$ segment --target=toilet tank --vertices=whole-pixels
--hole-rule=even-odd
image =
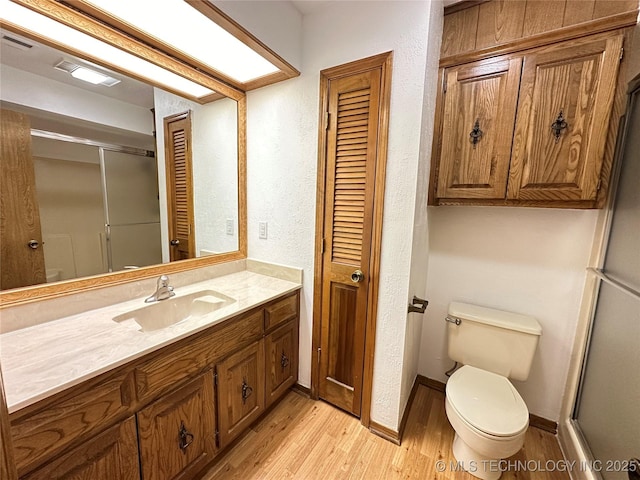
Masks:
[[[452,302],[449,307],[447,319],[448,331],[448,355],[454,361],[496,373],[515,380],[527,380],[541,333],[541,326],[534,317],[463,303]]]

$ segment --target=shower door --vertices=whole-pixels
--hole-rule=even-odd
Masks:
[[[593,457],[592,471],[600,472],[605,480],[623,480],[628,478],[626,471],[630,458],[640,458],[640,81],[631,94],[620,159],[620,167],[615,201],[608,228],[608,239],[601,269],[592,270],[599,277],[599,290],[579,392],[573,416],[573,421]]]
[[[106,224],[107,270],[111,272],[126,269],[162,263],[160,232],[160,216],[158,196],[157,166],[155,157],[101,148],[100,153]]]

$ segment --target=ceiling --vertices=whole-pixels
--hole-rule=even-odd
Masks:
[[[295,7],[302,15],[306,15],[314,13],[340,1],[341,0],[292,0],[291,2]],[[443,6],[446,7],[455,3],[459,3],[465,0],[442,0]]]
[[[85,90],[132,104],[152,109],[154,103],[153,96],[153,87],[137,80],[128,77],[62,52],[56,49],[5,30],[0,29],[0,60],[2,65],[6,65]],[[79,65],[86,66],[117,79],[121,82],[111,87],[91,84],[73,77],[68,73],[52,68],[63,59]],[[18,48],[11,43],[3,39],[5,35],[34,46],[29,49]]]

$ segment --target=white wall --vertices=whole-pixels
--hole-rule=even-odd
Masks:
[[[301,77],[248,93],[248,215],[249,257],[304,268],[304,276],[301,303],[300,358],[299,376],[301,385],[310,386],[313,285],[319,77],[320,70],[390,50],[394,51],[387,169],[381,261],[381,270],[371,419],[394,430],[398,425],[401,406],[401,391],[412,247],[414,214],[420,144],[430,8],[427,2],[337,2],[303,17],[303,57]],[[269,239],[258,239],[258,221],[268,221]]]
[[[429,265],[427,292],[430,304],[423,332],[419,372],[430,378],[445,382],[444,372],[453,366],[446,353],[446,324],[444,320],[449,302],[460,301],[535,316],[542,325],[542,335],[529,379],[525,382],[513,382],[532,413],[554,421],[558,420],[586,275],[598,212],[593,210],[478,207],[429,207]]]
[[[416,191],[411,269],[408,304],[412,301],[414,295],[420,298],[427,299],[426,283],[427,279],[429,248],[427,208],[428,190],[428,182],[430,167],[436,95],[438,86],[437,77],[443,22],[443,9],[441,3],[433,1],[430,5],[429,30],[426,65],[420,147],[420,159],[416,176]],[[403,413],[418,371],[421,348],[422,330],[426,315],[412,313],[408,315],[405,337],[400,406]]]
[[[120,129],[150,135],[153,130],[153,119],[148,109],[120,101],[49,79],[5,65],[0,69],[1,99],[5,101],[54,113]]]

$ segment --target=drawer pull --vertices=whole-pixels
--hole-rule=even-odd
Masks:
[[[563,116],[563,110],[560,110],[559,114],[557,118],[551,126],[555,138],[555,142],[558,143],[563,130],[567,128],[569,124],[565,120]]]
[[[242,387],[242,396],[243,404],[245,404],[248,397],[250,397],[253,391],[252,387],[249,386],[246,381],[246,378],[243,378]]]
[[[289,365],[289,360],[284,351],[282,351],[281,358],[281,367],[284,372],[285,368]]]
[[[182,421],[179,432],[179,447],[186,455],[186,448],[193,443],[194,435],[187,431],[186,427]]]

